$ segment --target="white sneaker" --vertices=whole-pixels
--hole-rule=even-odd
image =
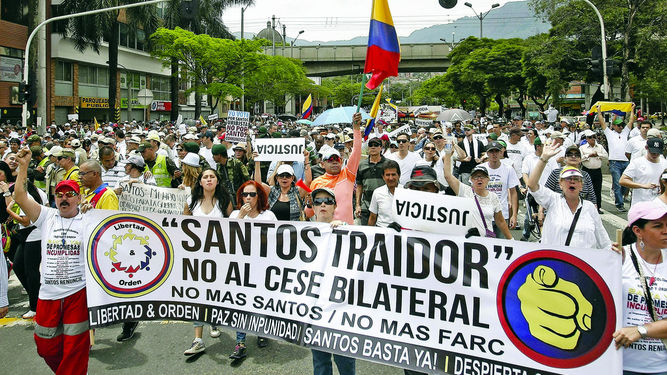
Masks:
[[[191,347],[185,351],[184,352],[184,356],[189,356],[205,351],[205,346],[203,342],[195,340],[194,342],[193,340]]]
[[[212,338],[217,338],[221,336],[221,332],[217,327],[213,326],[211,327],[210,336]]]
[[[35,317],[36,316],[36,312],[31,310],[22,315],[23,320],[24,319],[31,319]]]

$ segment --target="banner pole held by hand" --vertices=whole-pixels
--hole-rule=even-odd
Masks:
[[[367,77],[365,73],[362,73],[362,83],[359,95],[356,111],[355,113],[359,113],[360,107],[361,106],[364,92],[365,85],[367,81]]]

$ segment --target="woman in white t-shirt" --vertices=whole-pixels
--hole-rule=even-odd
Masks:
[[[504,236],[508,239],[512,239],[511,233],[507,224],[503,216],[502,209],[498,196],[486,189],[490,179],[488,171],[484,166],[478,165],[471,171],[470,178],[471,186],[462,183],[453,175],[451,159],[453,151],[448,149],[443,157],[444,171],[444,175],[451,189],[460,197],[466,197],[475,199],[478,202],[484,217],[484,225],[488,231],[493,232],[493,223],[499,228]]]
[[[236,196],[239,209],[234,211],[230,214],[230,218],[235,219],[247,219],[266,221],[277,221],[275,214],[269,208],[267,195],[261,184],[255,181],[251,180],[241,185],[237,191]],[[236,360],[241,359],[247,356],[246,339],[246,333],[236,331],[236,344],[230,358]],[[257,343],[259,347],[264,347],[268,345],[268,339],[263,337],[258,336]]]
[[[191,197],[184,207],[184,215],[202,216],[206,217],[219,218],[228,217],[233,208],[229,198],[230,196],[216,171],[210,168],[205,168],[199,175],[194,184]],[[195,322],[194,327],[195,337],[190,347],[183,354],[189,356],[202,352],[206,349],[202,339],[203,331],[203,323]],[[217,339],[222,333],[215,326],[211,326],[210,336]]]
[[[665,347],[667,340],[667,311],[664,307],[667,303],[667,264],[665,260],[667,256],[667,210],[651,202],[640,202],[632,205],[628,213],[628,225],[623,234],[623,264],[622,268],[623,300],[628,302],[623,304],[623,327],[613,334],[616,348],[624,347],[623,358],[624,375],[647,374],[667,374],[667,351]],[[646,294],[651,296],[650,300],[645,299]]]

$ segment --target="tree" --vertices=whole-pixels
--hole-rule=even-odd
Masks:
[[[638,60],[637,46],[646,40],[657,40],[664,39],[667,28],[667,20],[664,16],[666,9],[665,1],[633,0],[592,0],[602,15],[605,25],[608,50],[608,56],[620,59],[621,67],[621,100],[629,100],[629,90],[630,76],[633,72],[632,62]],[[550,33],[552,37],[576,41],[584,46],[589,52],[593,46],[600,45],[600,27],[590,6],[582,2],[566,0],[531,0],[530,4],[537,13],[552,23]]]
[[[508,97],[514,92],[518,91],[521,98],[521,91],[525,92],[525,80],[522,74],[521,58],[525,49],[521,39],[508,39],[506,40],[499,40],[493,46],[486,56],[487,84],[491,93],[495,95],[494,99],[498,105],[498,112],[500,116],[504,116],[504,102],[503,97]],[[526,111],[521,102],[522,112]]]
[[[192,21],[184,19],[181,14],[181,7],[183,2],[188,0],[170,0],[165,8],[165,15],[162,26],[168,29],[173,29],[177,27],[190,30],[197,34],[204,33],[217,38],[234,39],[233,35],[230,33],[222,21],[223,11],[228,7],[234,5],[250,5],[254,4],[254,0],[200,0],[198,11]],[[178,117],[179,87],[179,74],[177,61],[173,60],[170,65],[171,71],[171,76],[170,85],[172,106],[171,115],[171,121],[175,121]],[[195,90],[195,117],[199,117],[201,110],[201,91]]]
[[[119,102],[116,95],[118,66],[118,53],[120,25],[120,18],[122,14],[128,27],[132,29],[143,28],[147,36],[156,28],[158,20],[156,5],[148,5],[126,9],[100,13],[88,16],[72,18],[66,21],[64,36],[71,37],[77,50],[82,51],[89,47],[99,54],[99,48],[102,40],[108,41],[108,77],[109,91],[108,95],[109,109],[109,118],[113,119],[115,115],[115,109]],[[139,2],[139,0],[64,0],[60,6],[63,14],[69,14]]]
[[[154,47],[151,54],[161,60],[164,66],[170,66],[175,62],[182,78],[193,82],[193,86],[186,91],[186,95],[192,92],[204,93],[215,99],[210,102],[212,110],[216,107],[220,99],[230,96],[238,98],[244,93],[241,89],[242,71],[247,75],[251,75],[265,64],[261,49],[261,42],[255,41],[244,41],[214,38],[205,34],[197,34],[177,27],[173,30],[159,28],[151,37],[151,41]],[[244,60],[243,65],[237,63]]]

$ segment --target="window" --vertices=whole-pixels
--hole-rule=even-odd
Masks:
[[[144,51],[146,51],[145,33],[142,29],[137,29],[136,32],[136,49]]]
[[[121,23],[119,29],[120,29],[119,44],[119,45],[124,47],[128,47],[128,36],[129,32],[128,27],[126,24]]]
[[[151,89],[154,96],[154,100],[158,100],[169,101],[170,99],[170,81],[169,77],[157,76],[151,76]]]
[[[56,66],[55,79],[58,81],[63,81],[72,82],[72,64],[68,62],[62,61],[56,61]]]
[[[28,20],[27,18],[28,14],[28,0],[11,0],[9,1],[4,1],[0,2],[0,19],[13,23],[19,24],[27,26]]]
[[[82,84],[87,85],[108,86],[108,69],[104,67],[99,67],[84,65],[79,65],[79,83]]]

